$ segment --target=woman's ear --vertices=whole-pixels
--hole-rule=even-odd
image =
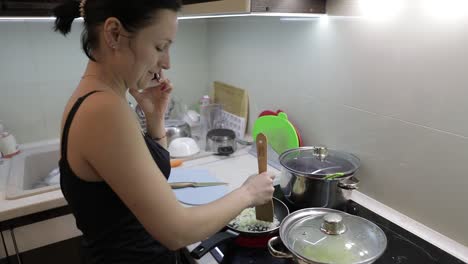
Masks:
[[[118,48],[120,43],[121,43],[121,34],[124,29],[121,23],[118,19],[114,17],[111,17],[105,20],[103,27],[104,31],[104,40],[106,45],[111,48],[114,49]]]

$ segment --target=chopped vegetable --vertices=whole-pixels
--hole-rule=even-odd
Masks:
[[[280,223],[276,216],[274,216],[273,222],[269,222],[258,220],[256,218],[255,208],[247,208],[241,212],[238,216],[229,223],[230,227],[239,231],[250,232],[264,232],[277,227]]]

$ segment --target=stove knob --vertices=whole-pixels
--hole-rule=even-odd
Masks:
[[[394,256],[396,257],[392,257],[393,261],[394,264],[402,264],[409,263],[408,260],[408,258],[404,256]]]

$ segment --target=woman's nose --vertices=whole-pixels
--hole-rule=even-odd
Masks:
[[[161,58],[160,63],[161,68],[165,69],[166,70],[170,68],[170,57],[168,53],[166,54]]]

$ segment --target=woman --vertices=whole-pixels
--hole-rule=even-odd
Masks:
[[[252,176],[240,187],[218,200],[206,205],[188,208],[181,205],[177,200],[167,181],[170,171],[169,154],[164,148],[166,144],[164,122],[164,115],[173,86],[163,75],[162,71],[170,68],[169,49],[174,40],[177,28],[177,13],[181,4],[175,0],[82,0],[81,2],[69,1],[53,9],[56,17],[55,29],[66,35],[70,30],[73,19],[80,16],[84,17],[84,29],[82,37],[83,49],[90,60],[79,84],[65,107],[62,123],[61,158],[60,163],[62,191],[72,210],[78,227],[83,233],[83,245],[86,263],[176,263],[175,250],[206,238],[218,231],[245,208],[262,204],[271,199],[273,192],[273,174],[267,173]],[[147,134],[142,134],[139,124],[125,97],[127,89],[141,106],[147,118]]]

